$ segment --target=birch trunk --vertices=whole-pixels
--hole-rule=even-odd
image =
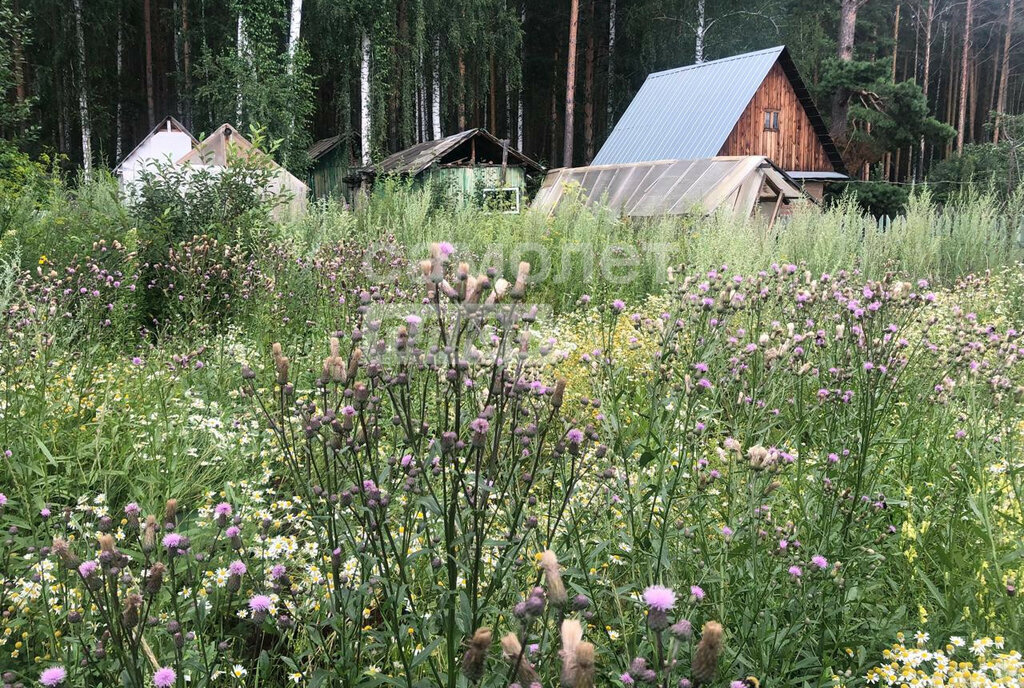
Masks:
[[[959,105],[956,149],[958,154],[963,152],[967,121],[967,101],[969,74],[969,66],[971,47],[971,35],[973,19],[974,0],[966,0],[965,20],[962,46],[960,80]]]
[[[567,49],[567,64],[565,110],[563,149],[563,165],[570,168],[573,163],[573,151],[575,100],[576,63],[579,4],[579,0],[570,0],[570,10],[569,35]]]
[[[248,47],[247,36],[243,17],[240,10],[237,20],[237,29],[236,44],[237,56],[240,62],[244,63],[248,63]],[[237,83],[236,104],[236,118],[235,127],[241,126],[243,111],[244,100],[243,95],[243,84],[240,76]]]
[[[288,65],[287,72],[290,77],[294,74],[294,61],[300,38],[301,28],[303,0],[291,0],[288,42]]]
[[[91,125],[88,102],[88,89],[86,81],[86,59],[82,13],[82,0],[73,0],[77,59],[79,110],[81,125],[83,168],[86,179],[90,178],[92,166],[91,135]]]
[[[123,65],[123,52],[124,36],[121,9],[118,5],[117,16],[117,26],[116,49],[115,53],[116,59],[116,95],[117,99],[115,121],[115,160],[120,162],[122,157],[123,149],[123,108],[122,87]]]
[[[440,71],[440,55],[439,38],[435,36],[433,44],[432,87],[432,124],[432,139],[435,140],[442,138],[441,120],[441,94]]]
[[[182,25],[183,43],[182,48],[184,83],[184,105],[182,113],[185,126],[191,128],[192,124],[192,99],[191,76],[190,65],[191,67],[191,43],[189,17],[189,0],[182,0]]]
[[[520,51],[520,72],[517,98],[516,103],[517,110],[516,115],[516,125],[517,147],[521,152],[524,147],[524,110],[523,95],[524,91],[523,86],[523,66],[525,63],[525,49],[521,42]],[[520,18],[521,30],[525,32],[526,16],[526,2],[524,0],[521,5]],[[610,0],[614,3],[615,0]]]
[[[363,165],[369,165],[371,161],[371,120],[370,63],[372,48],[371,40],[368,33],[364,33],[362,39],[360,78],[361,157]]]
[[[155,114],[153,68],[152,33],[151,8],[151,0],[143,0],[143,13],[145,56],[145,76],[147,100],[147,109],[149,129],[156,127]]]
[[[700,63],[704,62],[704,53],[706,26],[706,13],[705,0],[698,0],[697,5],[697,21],[695,31],[695,50],[694,55],[695,63]]]
[[[613,125],[613,121],[614,113],[613,109],[614,95],[614,65],[616,34],[616,14],[617,4],[616,0],[610,0],[609,11],[608,44],[607,75],[607,93],[605,130],[609,131]]]
[[[1001,120],[1007,109],[1008,79],[1010,68],[1010,55],[1015,7],[1015,0],[1009,0],[1003,49],[1001,69],[996,107],[996,118],[993,135],[993,142],[998,144],[1000,136]]]

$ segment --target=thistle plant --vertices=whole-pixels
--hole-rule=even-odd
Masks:
[[[563,415],[564,382],[545,380],[545,360],[531,349],[529,328],[536,318],[536,308],[525,303],[529,265],[522,263],[511,283],[493,273],[472,275],[465,263],[452,265],[452,247],[439,243],[420,265],[425,298],[403,314],[391,332],[371,302],[363,303],[354,329],[335,332],[316,376],[301,378],[281,345],[275,345],[273,392],[262,393],[251,371],[243,371],[247,389],[273,430],[285,471],[280,489],[300,498],[321,551],[328,555],[329,604],[324,611],[324,632],[312,636],[318,652],[341,653],[336,679],[356,685],[362,656],[378,656],[401,667],[410,687],[422,675],[448,687],[457,684],[463,639],[481,644],[480,624],[494,621],[526,572],[533,552],[545,549],[565,515],[567,499],[587,469],[584,461],[597,433]],[[462,671],[475,676],[478,654],[470,653],[471,664]],[[565,588],[553,592],[552,603],[566,603]],[[347,560],[357,562],[351,575],[342,570]],[[548,585],[553,585],[558,574],[548,567]]]

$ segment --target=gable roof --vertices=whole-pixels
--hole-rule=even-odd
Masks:
[[[197,145],[199,142],[184,125],[172,116],[167,116],[162,120],[144,137],[139,142],[130,152],[121,159],[114,169],[116,175],[121,169],[124,163],[134,155],[144,144],[147,141],[159,132],[170,130],[186,134],[191,140],[193,145]]]
[[[769,195],[788,203],[803,196],[799,186],[785,173],[764,156],[729,156],[684,160],[668,160],[556,169],[548,173],[531,206],[535,210],[551,214],[565,199],[578,200],[588,207],[606,207],[627,217],[645,217],[669,215],[709,214],[721,209],[749,215],[755,208],[765,186],[770,191]]]
[[[377,175],[396,174],[417,175],[436,163],[461,145],[476,137],[483,139],[486,143],[501,149],[503,142],[482,128],[474,128],[441,139],[419,143],[389,156],[378,163],[361,168],[355,172],[362,175]],[[536,173],[543,172],[543,167],[514,148],[508,146],[508,162],[529,168]]]
[[[778,62],[789,80],[833,166],[838,172],[845,172],[845,167],[824,123],[785,46],[777,47],[650,74],[593,160],[594,165],[618,164],[670,159],[695,159],[713,157],[719,153],[742,114],[773,66]]]
[[[242,135],[231,125],[226,123],[221,125],[212,133],[201,142],[197,142],[189,153],[178,160],[176,164],[181,165],[193,164],[223,167],[227,165],[229,150],[234,154],[247,159],[254,151],[263,152]],[[294,187],[308,190],[308,186],[267,155],[268,164],[280,175],[285,176]]]

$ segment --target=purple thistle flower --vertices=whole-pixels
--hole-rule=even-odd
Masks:
[[[643,596],[645,601],[648,606],[659,611],[664,612],[673,608],[676,602],[676,593],[669,588],[661,585],[654,585],[645,589]]]
[[[691,595],[696,601],[700,601],[704,599],[705,595],[705,591],[701,587],[697,585],[692,585],[690,589]]]
[[[799,579],[802,575],[802,569],[796,565],[792,565],[788,570],[789,574],[794,578]]]
[[[226,502],[221,502],[215,506],[214,511],[215,516],[219,516],[230,517],[232,514],[232,505]]]
[[[183,537],[177,533],[170,533],[165,535],[161,542],[166,549],[177,549],[182,545]]]
[[[98,563],[92,560],[88,560],[79,564],[78,571],[82,578],[88,578],[95,573],[98,568]]]
[[[286,574],[286,567],[281,564],[277,564],[272,567],[271,572],[271,577],[275,580],[279,580],[283,578]]]
[[[583,442],[584,436],[582,431],[574,428],[569,430],[566,436],[569,442],[577,445]]]
[[[239,560],[235,560],[229,564],[228,570],[230,575],[234,575],[241,576],[245,574],[247,570],[246,566],[243,562]]]
[[[620,299],[615,299],[612,304],[612,308],[617,312],[623,311],[625,307],[625,303]]]
[[[171,667],[164,667],[155,671],[153,675],[153,683],[156,688],[170,688],[176,683],[176,673]]]
[[[821,569],[826,569],[828,566],[828,561],[824,556],[820,555],[814,555],[811,559],[812,564]]]
[[[269,612],[273,604],[271,598],[265,595],[255,595],[248,601],[248,606],[252,612],[263,613]]]
[[[40,674],[39,681],[42,686],[50,687],[62,684],[67,679],[67,670],[62,666],[56,665],[46,669]]]

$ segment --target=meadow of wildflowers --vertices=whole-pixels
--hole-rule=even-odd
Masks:
[[[387,198],[360,217],[324,213],[257,247],[212,234],[183,237],[156,260],[142,227],[43,255],[30,243],[5,243],[0,278],[4,330],[0,346],[0,678],[5,686],[407,686],[481,687],[706,686],[1023,685],[1020,587],[1024,536],[1024,265],[997,261],[977,272],[934,270],[939,263],[899,261],[895,250],[833,266],[824,251],[793,258],[783,235],[772,249],[703,258],[710,244],[675,244],[664,259],[614,248],[617,267],[559,284],[557,271],[586,253],[576,222],[637,234],[660,231],[598,218],[521,219],[524,230],[548,222],[531,252],[572,245],[575,257],[526,260],[481,238],[426,243],[440,220],[375,219],[392,230],[363,235],[374,213],[387,216]],[[825,234],[850,218],[842,209],[818,214]],[[691,229],[720,237],[719,217]],[[640,282],[618,282],[635,258]],[[914,222],[948,211],[917,208]]]

